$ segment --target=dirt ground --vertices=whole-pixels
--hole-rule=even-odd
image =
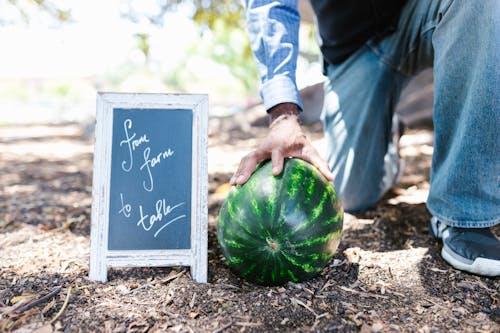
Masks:
[[[0,331],[32,332],[271,332],[500,332],[500,284],[498,279],[482,278],[452,269],[439,257],[440,244],[428,236],[428,222],[430,215],[425,206],[429,185],[429,169],[432,150],[432,132],[429,128],[408,130],[402,138],[402,154],[407,165],[401,183],[374,208],[360,215],[346,215],[342,242],[335,256],[318,277],[307,282],[276,287],[265,287],[248,284],[228,270],[216,240],[215,232],[218,210],[225,197],[223,189],[241,156],[255,145],[265,132],[265,127],[239,127],[230,122],[212,119],[210,125],[209,154],[209,280],[207,284],[196,284],[185,267],[109,269],[109,282],[105,284],[88,281],[93,144],[77,125],[0,127]],[[323,149],[321,126],[317,124],[305,128],[319,150]]]

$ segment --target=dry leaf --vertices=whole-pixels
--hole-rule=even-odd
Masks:
[[[346,257],[349,263],[352,264],[358,264],[360,260],[360,251],[361,251],[359,247],[352,247],[354,248],[349,248],[344,251],[343,253]]]
[[[232,187],[233,186],[229,183],[225,183],[221,185],[215,190],[215,194],[218,195],[226,197],[230,191]]]
[[[53,229],[49,226],[47,226],[43,224],[38,224],[37,227],[39,230],[47,231],[51,231],[49,230]]]

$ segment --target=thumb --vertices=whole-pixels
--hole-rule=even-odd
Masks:
[[[271,155],[272,163],[272,171],[273,175],[277,176],[277,175],[281,174],[283,168],[284,160],[284,156],[281,150],[277,149],[272,151]]]

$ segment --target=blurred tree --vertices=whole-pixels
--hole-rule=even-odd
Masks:
[[[200,41],[193,46],[191,53],[201,55],[227,67],[233,76],[242,82],[248,92],[254,94],[258,85],[258,74],[245,30],[245,15],[241,0],[119,0],[120,15],[137,27],[134,34],[136,48],[144,55],[144,65],[148,68],[155,65],[151,60],[152,46],[151,27],[162,27],[171,13],[178,13],[192,19],[199,27]],[[37,22],[43,24],[49,22],[54,25],[72,21],[71,5],[75,2],[63,0],[0,0],[0,26],[4,25]],[[308,61],[313,61],[317,55],[317,49],[313,47],[314,43],[301,43],[300,55]],[[312,12],[309,7],[305,7],[306,1],[300,0],[301,7],[301,13],[308,24],[312,26]],[[313,29],[309,29],[307,40],[314,40]],[[172,83],[176,80],[174,73]]]
[[[62,8],[60,4],[56,4],[53,0],[0,0],[0,25],[5,25],[18,24],[21,22],[28,25],[34,17],[39,18],[40,14],[44,15],[54,23],[59,23],[71,21],[71,11],[68,9]]]
[[[137,33],[133,35],[135,37],[137,41],[137,45],[139,49],[143,54],[145,58],[145,62],[148,63],[150,56],[150,39],[148,34],[144,33]]]
[[[257,86],[258,77],[248,39],[244,30],[245,20],[243,8],[239,0],[153,0],[156,6],[145,6],[143,0],[125,0],[122,5],[122,16],[139,25],[150,24],[162,27],[166,13],[179,11],[188,12],[194,22],[198,24],[202,38],[198,44],[193,46],[193,54],[198,54],[208,57],[221,64],[228,66],[232,74],[242,82],[247,90],[254,91]],[[139,47],[148,60],[148,36],[146,31],[137,34]]]
[[[163,25],[165,13],[178,11],[181,8],[189,8],[192,13],[192,17],[196,22],[205,27],[212,28],[217,19],[222,19],[230,25],[234,27],[241,27],[244,19],[243,14],[243,9],[240,0],[149,0],[155,2],[155,6],[144,6],[144,0],[123,0],[122,13],[123,16],[134,22],[140,22],[145,19],[151,23],[157,25]]]

